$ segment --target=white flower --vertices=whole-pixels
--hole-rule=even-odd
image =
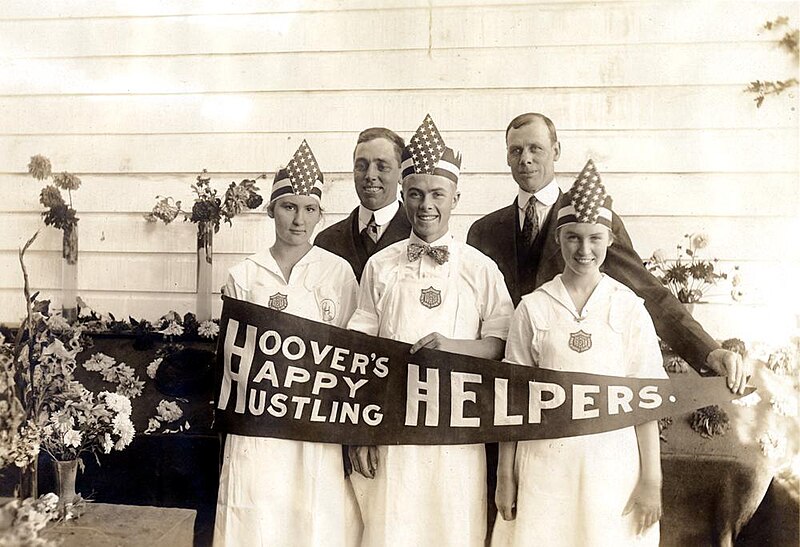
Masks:
[[[127,446],[132,440],[135,434],[135,430],[133,424],[130,419],[124,416],[119,415],[113,420],[114,432],[117,433],[120,437],[114,447],[117,450],[121,450]]]
[[[146,371],[148,378],[154,379],[156,375],[158,369],[163,359],[161,358],[157,358],[150,363],[147,367]]]
[[[74,360],[76,352],[67,350],[62,341],[56,338],[52,343],[47,346],[42,352],[42,356],[52,356],[59,360],[66,361],[70,361]]]
[[[148,422],[148,426],[144,433],[147,434],[151,434],[157,431],[161,427],[161,423],[158,419],[154,418],[149,418]]]
[[[49,317],[46,322],[47,326],[54,332],[63,332],[67,331],[71,328],[69,323],[63,316],[54,314]]]
[[[177,403],[164,400],[161,400],[157,407],[157,417],[161,418],[165,423],[173,422],[179,419],[183,416],[183,411]]]
[[[201,323],[198,328],[198,334],[203,337],[210,339],[216,337],[219,333],[219,326],[212,321],[206,320]]]
[[[736,273],[732,276],[731,283],[733,287],[737,287],[743,283],[743,279],[740,273]]]
[[[758,441],[765,456],[769,458],[780,458],[786,453],[786,438],[778,432],[773,430],[769,430],[759,437]]]
[[[105,454],[109,454],[113,448],[114,444],[110,434],[109,433],[105,433],[101,441],[102,449]]]
[[[666,260],[666,252],[664,249],[660,248],[655,251],[654,252],[652,256],[652,260],[657,263],[664,263]]]
[[[130,416],[132,412],[132,405],[130,399],[126,396],[115,393],[104,391],[100,395],[105,397],[105,401],[108,407],[119,414]]]
[[[81,445],[82,439],[82,435],[80,431],[74,430],[69,430],[64,434],[63,439],[64,445],[68,447],[73,447],[77,448]]]
[[[171,336],[173,335],[178,336],[182,335],[184,331],[183,326],[175,321],[171,321],[168,325],[164,330],[158,332],[166,336]]]
[[[116,364],[116,360],[112,357],[106,355],[102,353],[96,353],[83,363],[83,367],[88,371],[102,372],[112,367]]]
[[[65,433],[71,430],[74,426],[74,418],[63,409],[53,413],[50,417],[50,419],[55,429],[61,433]]]
[[[703,249],[707,247],[709,242],[709,235],[703,232],[699,232],[691,236],[691,244],[694,249]]]

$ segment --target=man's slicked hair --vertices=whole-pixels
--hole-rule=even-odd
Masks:
[[[526,125],[533,123],[534,120],[538,119],[544,122],[549,132],[552,145],[558,141],[555,125],[547,116],[539,113],[530,113],[526,113],[516,116],[509,124],[506,130],[506,141],[509,131],[512,129],[518,129]]]
[[[401,137],[391,130],[383,127],[374,127],[363,130],[359,135],[357,141],[357,145],[366,142],[381,138],[385,139],[392,143],[397,160],[398,165],[400,165],[402,161],[402,151],[405,146],[405,143],[402,137]],[[354,150],[354,157],[355,155],[355,148]]]

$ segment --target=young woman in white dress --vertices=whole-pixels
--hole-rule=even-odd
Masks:
[[[661,473],[657,422],[649,422],[633,427],[585,436],[503,443],[500,447],[496,500],[499,515],[493,531],[492,546],[589,546],[658,545],[661,504]],[[558,211],[557,236],[566,265],[563,273],[522,299],[510,326],[505,361],[522,365],[577,372],[645,378],[666,378],[654,327],[641,299],[625,286],[599,271],[612,242],[610,202],[590,160],[571,190],[572,205]]]
[[[360,539],[360,519],[350,483],[344,476],[341,445],[258,437],[227,435],[218,496],[214,534],[214,546],[356,546]],[[321,217],[322,174],[317,169],[311,180],[290,176],[292,162],[288,167],[279,171],[274,182],[268,212],[275,225],[275,242],[269,249],[249,257],[229,270],[225,291],[228,296],[335,326],[345,326],[355,308],[357,291],[357,282],[350,266],[345,260],[310,243],[310,238]]]

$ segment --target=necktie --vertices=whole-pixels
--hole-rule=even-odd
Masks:
[[[374,243],[377,243],[378,239],[378,226],[375,220],[374,213],[370,219],[365,229],[367,234]]]
[[[440,246],[433,246],[414,243],[409,243],[407,250],[407,257],[410,262],[413,262],[417,260],[424,254],[428,255],[440,265],[442,265],[448,261],[449,257],[449,253],[448,246],[444,245]]]
[[[378,226],[374,219],[374,215],[372,215],[366,227],[360,231],[361,238],[368,255],[372,255],[377,246],[378,234],[377,230]]]
[[[539,231],[539,224],[535,209],[536,198],[532,195],[524,209],[524,220],[522,230],[522,239],[525,246],[531,247]]]

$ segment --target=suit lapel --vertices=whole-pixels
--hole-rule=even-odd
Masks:
[[[357,263],[363,266],[366,262],[368,258],[366,250],[362,244],[358,221],[358,215],[359,209],[357,206],[352,212],[349,218],[349,223],[351,232],[350,237],[346,237],[342,238],[350,248],[351,256],[357,257]],[[357,272],[356,275],[360,278],[361,272]]]
[[[560,259],[560,249],[555,237],[558,212],[566,203],[566,195],[559,191],[559,197],[551,208],[545,221],[545,229],[543,234],[545,237],[544,245],[537,270],[535,286],[537,287],[545,282],[554,278],[563,268]]]

